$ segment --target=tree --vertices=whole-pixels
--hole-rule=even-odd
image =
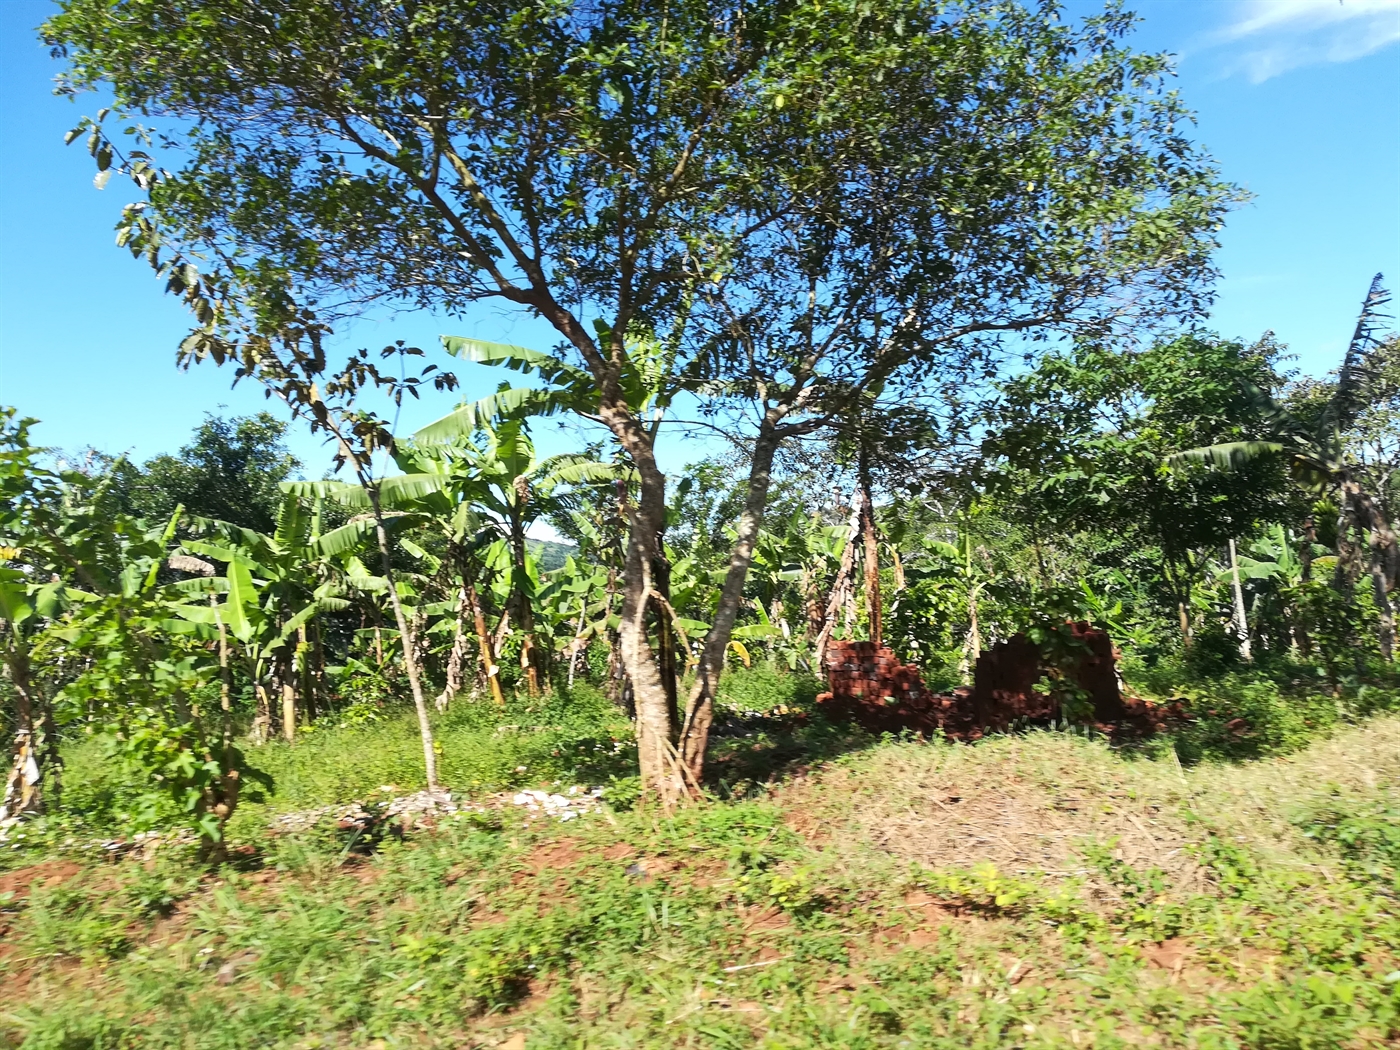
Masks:
[[[1281,384],[1273,365],[1280,348],[1267,339],[1251,347],[1199,333],[1163,340],[1141,351],[1114,351],[1091,345],[1045,359],[1037,369],[1006,384],[987,440],[983,443],[985,483],[1009,516],[1029,529],[1038,553],[1048,530],[1120,533],[1159,553],[1160,576],[1176,606],[1183,643],[1190,644],[1193,591],[1205,567],[1208,552],[1288,514],[1287,480],[1277,459],[1262,458],[1245,470],[1230,473],[1198,463],[1176,471],[1164,466],[1164,458],[1185,445],[1242,438],[1259,422],[1257,391]]]
[[[283,441],[287,425],[264,411],[253,415],[227,419],[211,414],[196,429],[192,440],[175,455],[163,454],[150,459],[138,470],[130,468],[117,472],[114,489],[122,510],[151,522],[168,520],[176,505],[183,505],[190,515],[218,520],[266,534],[274,531],[282,500],[279,484],[301,469],[301,464],[288,452]]]
[[[1186,449],[1171,456],[1167,461],[1178,468],[1206,462],[1227,471],[1240,471],[1269,456],[1286,461],[1296,481],[1317,493],[1334,487],[1342,497],[1337,543],[1346,544],[1352,528],[1367,536],[1374,599],[1380,614],[1380,646],[1386,660],[1393,659],[1395,625],[1389,595],[1400,581],[1400,543],[1383,505],[1362,484],[1368,473],[1355,459],[1347,439],[1362,419],[1374,426],[1375,417],[1367,412],[1369,401],[1381,408],[1387,396],[1388,348],[1392,345],[1378,338],[1380,311],[1390,297],[1377,273],[1370,285],[1335,383],[1326,386],[1324,396],[1304,399],[1292,406],[1277,402],[1265,388],[1250,385],[1245,392],[1253,402],[1256,425],[1253,437]],[[1339,577],[1347,572],[1346,558],[1338,564]]]
[[[120,242],[157,266],[201,324],[181,348],[186,359],[238,360],[246,369],[264,345],[383,301],[459,313],[470,302],[495,298],[539,315],[552,325],[578,378],[576,406],[607,427],[637,472],[623,585],[620,650],[637,697],[640,764],[647,789],[669,803],[700,789],[712,703],[766,504],[776,448],[837,418],[853,397],[987,355],[997,334],[1104,328],[1129,313],[1191,312],[1202,304],[1216,228],[1235,194],[1179,131],[1188,113],[1164,84],[1168,61],[1123,46],[1133,19],[1116,8],[1072,26],[1053,8],[1000,0],[962,9],[927,0],[728,3],[723,0],[611,0],[589,5],[382,3],[375,0],[70,0],[43,33],[70,61],[65,90],[108,84],[117,123],[138,112],[163,121],[177,171],[161,171],[145,139],[123,152],[101,115],[81,126],[101,172],[125,171],[146,195],[123,219]],[[750,408],[745,497],[724,583],[681,726],[675,726],[644,621],[662,554],[666,482],[654,452],[661,421],[682,389],[716,410]],[[642,359],[628,349],[634,338],[655,339],[659,352],[646,355],[647,408],[628,392]]]

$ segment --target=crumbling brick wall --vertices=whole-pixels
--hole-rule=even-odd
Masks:
[[[926,732],[949,727],[967,707],[967,696],[935,694],[926,689],[915,665],[905,664],[887,647],[877,648],[868,641],[833,640],[828,646],[825,660],[830,691],[817,697],[818,702],[833,717],[854,722],[873,732],[897,732],[904,729]]]
[[[870,641],[831,641],[825,657],[830,691],[820,695],[817,700],[832,717],[855,722],[873,732],[910,730],[928,733],[938,729],[953,737],[974,738],[986,731],[1004,728],[1015,722],[1050,722],[1060,715],[1057,699],[1035,689],[1045,670],[1040,650],[1023,635],[1017,635],[983,652],[976,663],[974,688],[939,695],[925,688],[916,666],[902,663],[888,647],[876,648]],[[1090,696],[1096,722],[1113,726],[1140,715],[1137,703],[1130,712],[1121,694],[1115,668],[1116,653],[1106,633],[1085,623],[1071,624],[1072,644],[1083,649],[1071,669],[1072,680]]]

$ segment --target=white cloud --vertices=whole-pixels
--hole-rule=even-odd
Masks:
[[[1298,67],[1322,63],[1345,62],[1361,58],[1400,40],[1400,0],[1252,0],[1238,7],[1239,17],[1211,36],[1212,45],[1233,45],[1234,54],[1226,62],[1226,73],[1243,73],[1256,84]]]

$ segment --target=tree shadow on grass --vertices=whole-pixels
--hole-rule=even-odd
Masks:
[[[760,793],[767,787],[810,767],[878,744],[881,738],[852,723],[832,721],[819,712],[796,712],[777,715],[745,714],[718,717],[711,731],[709,754],[706,765],[705,787],[722,799],[742,799]]]

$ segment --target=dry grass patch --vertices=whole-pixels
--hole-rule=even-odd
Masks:
[[[1156,760],[1121,754],[1103,741],[1046,731],[990,738],[975,745],[907,742],[890,743],[783,789],[779,796],[794,830],[814,829],[837,854],[874,851],[937,869],[969,869],[987,861],[1008,874],[1085,877],[1095,896],[1117,896],[1083,855],[1092,844],[1112,848],[1114,858],[1142,871],[1157,869],[1178,889],[1202,893],[1210,884],[1189,847],[1201,837],[1189,822],[1192,812],[1207,819],[1214,829],[1297,866],[1315,866],[1316,853],[1289,820],[1299,809],[1335,785],[1345,791],[1369,791],[1400,780],[1400,718],[1388,717],[1346,730],[1295,755],[1282,758],[1184,769],[1170,756]]]
[[[1293,755],[1249,763],[1205,765],[1185,772],[1192,808],[1209,819],[1219,831],[1261,852],[1271,863],[1310,866],[1313,852],[1292,821],[1298,812],[1332,791],[1361,794],[1400,790],[1400,716],[1377,717],[1360,727],[1350,727]]]
[[[1004,872],[1021,875],[1086,876],[1093,874],[1081,853],[1088,842],[1114,843],[1117,858],[1139,869],[1158,868],[1179,884],[1198,884],[1203,876],[1185,848],[1193,839],[1180,810],[1190,791],[1170,764],[1124,760],[1101,743],[1063,734],[1039,732],[988,739],[974,746],[907,743],[890,744],[791,790],[785,803],[805,811],[829,832],[831,846],[840,851],[871,848],[936,869],[968,869],[988,861]]]

